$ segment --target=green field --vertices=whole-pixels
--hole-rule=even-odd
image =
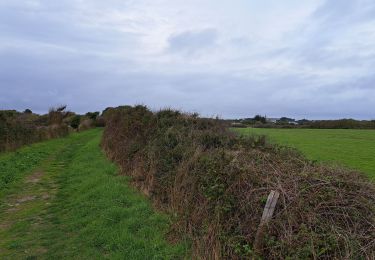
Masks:
[[[188,256],[186,243],[172,244],[166,240],[170,222],[167,216],[155,212],[147,199],[130,186],[128,177],[119,176],[117,167],[106,159],[99,146],[102,130],[95,129],[78,134],[73,134],[69,137],[45,142],[23,148],[16,152],[0,155],[0,259],[180,259]]]
[[[375,130],[360,130],[338,129],[272,129],[250,128],[246,128],[233,130],[245,135],[267,135],[272,142],[276,142],[285,145],[295,147],[304,153],[309,159],[338,164],[362,171],[371,179],[375,180]]]

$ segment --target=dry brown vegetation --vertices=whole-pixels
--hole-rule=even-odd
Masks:
[[[80,115],[66,110],[66,105],[59,106],[50,108],[48,114],[40,115],[32,113],[32,111],[28,109],[21,113],[15,110],[0,110],[0,152],[9,151],[14,150],[22,146],[49,139],[67,136],[71,131],[82,131],[97,127],[104,127],[105,123],[99,112],[89,112],[84,115]]]
[[[207,259],[238,259],[247,258],[284,259],[289,257],[293,259],[317,258],[322,259],[375,259],[375,186],[359,173],[339,168],[334,168],[310,162],[295,150],[279,146],[268,144],[263,137],[239,137],[226,130],[219,120],[205,119],[171,110],[165,110],[155,113],[142,106],[131,107],[127,106],[105,111],[106,126],[102,141],[102,145],[108,156],[120,165],[124,174],[131,176],[135,185],[152,199],[156,206],[170,213],[175,219],[173,227],[174,234],[185,235],[193,242],[193,253],[195,257]],[[273,190],[279,191],[280,196],[273,218],[262,232],[261,247],[255,250],[254,241],[268,194]]]
[[[64,112],[65,106],[56,108],[51,108],[48,114],[44,115],[39,115],[28,112],[21,113],[14,110],[6,110],[0,111],[0,152],[13,150],[25,145],[53,138],[66,136],[69,132],[68,124],[63,123],[63,119],[67,116],[69,112]]]

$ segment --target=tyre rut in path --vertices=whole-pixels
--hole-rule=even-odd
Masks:
[[[20,176],[9,184],[5,184],[4,195],[0,197],[0,259],[148,259],[189,259],[190,250],[188,243],[171,243],[166,240],[170,222],[166,215],[155,212],[147,198],[130,186],[128,177],[119,175],[117,166],[108,161],[100,149],[101,129],[94,129],[71,135],[65,139],[48,141],[41,145],[32,146],[25,152],[16,152],[8,156],[0,157],[0,174],[6,172],[3,176]],[[33,165],[28,173],[24,171],[25,165]],[[15,160],[20,167],[15,167]]]
[[[49,210],[54,201],[57,192],[59,188],[56,178],[62,171],[67,163],[66,159],[74,156],[61,156],[65,153],[72,153],[78,145],[82,145],[88,141],[77,143],[78,139],[73,139],[74,141],[67,139],[67,143],[62,146],[47,159],[42,161],[36,169],[25,176],[17,186],[19,188],[6,196],[0,202],[0,259],[23,259],[32,257],[41,256],[48,251],[45,245],[53,241],[47,241],[43,236],[44,231],[51,228],[53,224],[51,223]]]

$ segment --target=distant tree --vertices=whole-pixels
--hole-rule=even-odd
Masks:
[[[100,113],[101,112],[96,111],[98,112],[90,112],[86,113],[86,116],[91,119],[94,120],[96,120]]]
[[[32,114],[32,111],[29,109],[25,109],[23,113],[28,114]]]
[[[306,125],[310,123],[312,121],[310,121],[306,119],[300,119],[302,120],[298,120],[297,123],[301,125]]]
[[[295,119],[286,117],[281,117],[278,121],[277,119],[277,124],[285,125],[296,124],[296,123]]]
[[[293,122],[296,120],[291,118],[285,117],[281,117],[279,120],[279,121],[284,122]]]
[[[266,117],[259,115],[257,115],[252,119],[257,122],[266,123]]]

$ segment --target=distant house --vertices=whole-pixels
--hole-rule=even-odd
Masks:
[[[277,123],[278,120],[280,120],[280,118],[266,118],[266,121],[269,123]]]
[[[286,117],[282,117],[276,121],[278,122],[276,123],[283,124],[287,124],[296,125],[298,124],[295,119]]]

